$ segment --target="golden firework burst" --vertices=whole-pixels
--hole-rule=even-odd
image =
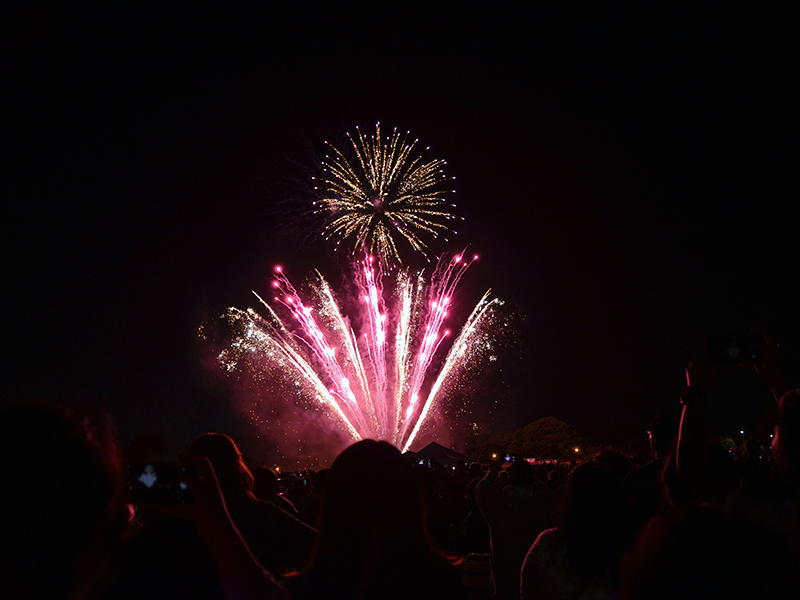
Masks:
[[[382,141],[379,122],[374,137],[365,137],[357,127],[355,136],[347,134],[356,158],[350,161],[343,152],[326,142],[332,152],[323,162],[324,176],[317,179],[322,198],[315,202],[315,212],[329,214],[331,219],[325,230],[326,238],[337,238],[337,245],[346,240],[355,240],[351,250],[355,253],[362,251],[378,257],[384,267],[402,263],[395,238],[398,234],[409,243],[412,249],[426,256],[428,247],[423,237],[429,235],[435,238],[453,231],[445,222],[457,218],[449,210],[455,206],[446,202],[445,196],[454,191],[443,188],[449,179],[443,172],[444,160],[438,159],[427,162],[413,152],[418,140],[408,143],[406,138],[395,130]]]

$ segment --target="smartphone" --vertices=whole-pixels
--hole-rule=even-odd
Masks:
[[[181,480],[182,476],[192,471],[194,467],[167,462],[128,463],[126,467],[126,485],[132,503],[145,503],[175,505],[193,505],[193,499],[186,483]]]
[[[763,358],[763,353],[756,347],[765,344],[763,333],[757,332],[747,332],[741,334],[727,335],[729,334],[710,336],[706,342],[706,350],[709,361],[718,366],[729,364],[745,364],[754,362]]]

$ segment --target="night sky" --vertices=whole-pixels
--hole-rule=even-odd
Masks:
[[[800,362],[800,315],[797,310],[798,208],[798,10],[793,3],[730,3],[693,6],[491,9],[342,8],[298,3],[234,12],[179,10],[84,12],[39,7],[8,18],[5,45],[4,377],[7,400],[37,398],[101,405],[111,413],[124,443],[149,430],[166,434],[173,454],[204,430],[233,432],[247,449],[263,444],[198,363],[197,331],[202,319],[231,307],[255,306],[251,290],[264,291],[275,263],[299,280],[316,266],[335,280],[344,263],[318,233],[319,222],[308,215],[325,140],[339,143],[354,127],[409,130],[456,179],[454,200],[464,220],[450,243],[433,245],[440,252],[469,247],[481,257],[464,278],[460,294],[466,310],[488,287],[520,316],[519,340],[475,401],[493,407],[491,425],[508,431],[548,414],[568,422],[588,442],[641,443],[652,416],[676,409],[687,361],[702,356],[706,335],[766,327],[776,336],[791,374]],[[722,369],[711,413],[717,431],[751,430],[772,400],[749,369]]]

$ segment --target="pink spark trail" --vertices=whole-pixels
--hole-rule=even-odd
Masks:
[[[384,275],[378,261],[366,259],[354,265],[354,280],[360,297],[356,315],[365,330],[357,336],[324,278],[318,272],[310,285],[310,293],[304,299],[278,267],[274,276],[274,304],[284,306],[290,318],[284,322],[271,307],[259,297],[267,311],[267,319],[252,310],[229,309],[227,316],[237,334],[229,349],[219,354],[218,361],[230,371],[248,364],[292,378],[296,393],[320,407],[353,439],[371,438],[389,441],[406,452],[432,415],[432,408],[446,400],[447,390],[453,388],[464,375],[489,355],[494,344],[494,306],[500,302],[484,294],[452,343],[437,373],[433,373],[432,365],[450,331],[445,326],[458,282],[477,256],[467,260],[460,254],[448,259],[441,259],[428,284],[421,273],[409,274],[406,270]],[[261,360],[248,363],[256,355]]]

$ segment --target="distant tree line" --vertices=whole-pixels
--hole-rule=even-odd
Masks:
[[[480,424],[474,433],[466,443],[465,454],[477,462],[489,462],[493,456],[508,453],[525,458],[546,459],[567,459],[582,454],[585,445],[576,430],[566,423],[552,416],[547,416],[530,423],[511,433],[492,433],[485,424]]]

